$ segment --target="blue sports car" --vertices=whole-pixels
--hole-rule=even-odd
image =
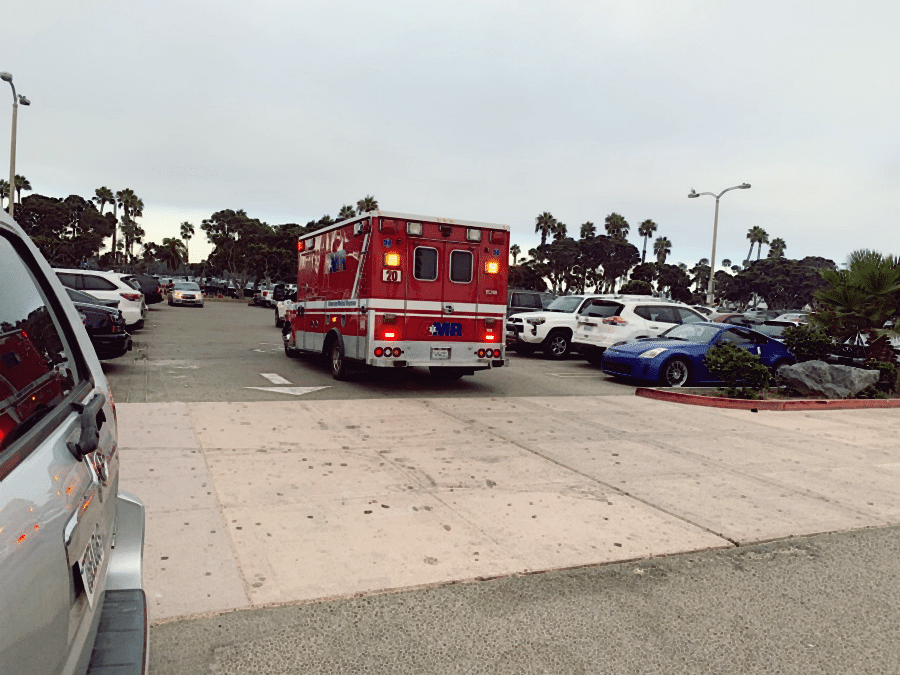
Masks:
[[[789,350],[780,342],[749,328],[719,323],[698,322],[676,326],[663,333],[659,338],[645,339],[613,345],[602,354],[602,369],[606,374],[657,383],[662,386],[679,387],[691,384],[697,385],[718,384],[722,383],[709,373],[704,362],[704,357],[710,348],[723,342],[728,341],[759,356],[762,363],[776,371],[780,366],[793,363],[795,359]]]

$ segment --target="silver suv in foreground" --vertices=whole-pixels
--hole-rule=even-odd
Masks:
[[[0,213],[0,618],[0,674],[146,673],[148,658],[147,606],[141,582],[145,511],[138,498],[119,490],[119,461],[116,414],[110,390],[83,324],[57,277],[27,236],[5,213]]]

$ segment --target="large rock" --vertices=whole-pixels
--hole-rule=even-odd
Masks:
[[[777,371],[786,383],[804,395],[808,396],[834,398],[845,398],[852,397],[868,387],[876,384],[880,376],[879,370],[869,370],[841,365],[831,364],[821,361],[810,361],[792,365],[783,366]]]

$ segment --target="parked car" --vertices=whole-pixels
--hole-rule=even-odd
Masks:
[[[204,307],[204,296],[202,291],[197,283],[183,281],[181,282],[174,282],[168,293],[167,299],[170,306],[176,305]]]
[[[122,279],[131,284],[133,282],[138,285],[135,287],[144,294],[145,304],[150,305],[160,303],[163,299],[163,293],[161,287],[160,280],[150,275],[142,274],[135,274],[133,275],[122,275]]]
[[[564,358],[570,352],[572,336],[576,327],[578,312],[582,306],[592,298],[604,297],[599,295],[574,295],[557,297],[543,310],[514,314],[507,319],[506,328],[506,343],[508,347],[523,355],[530,354],[540,349],[547,357],[554,359]]]
[[[707,321],[705,317],[691,307],[675,302],[652,297],[629,296],[595,298],[584,304],[577,315],[577,327],[573,339],[574,348],[582,353],[592,365],[600,365],[603,352],[614,344],[623,341],[657,337],[665,331],[677,325]]]
[[[21,228],[4,213],[0,215],[0,489],[0,617],[0,673],[97,673],[101,672],[142,673],[147,670],[149,632],[148,609],[142,585],[142,562],[145,514],[139,499],[119,489],[120,458],[116,417],[110,389],[78,312],[51,268]]]
[[[65,287],[65,292],[73,302],[99,305],[106,307],[118,309],[119,305],[119,300],[106,300],[98,298],[87,293],[70,288]]]
[[[550,293],[530,290],[510,289],[508,293],[507,314],[507,318],[515,314],[545,310],[556,297],[556,296]]]
[[[101,299],[114,299],[119,301],[119,307],[125,319],[127,327],[142,328],[147,312],[147,306],[142,292],[126,282],[117,273],[82,269],[58,269],[53,270],[63,285],[78,290],[85,291]]]
[[[655,339],[644,339],[610,346],[602,355],[602,371],[607,374],[664,386],[679,387],[690,384],[701,385],[710,385],[722,383],[706,367],[704,358],[710,347],[728,341],[759,356],[763,364],[775,371],[780,367],[794,362],[793,355],[785,346],[776,340],[749,328],[711,322],[703,322],[675,326]]]
[[[793,312],[783,313],[774,318],[775,320],[782,321],[787,321],[795,323],[807,323],[809,314],[808,312],[800,311],[798,312]]]
[[[73,303],[81,318],[97,356],[101,360],[107,360],[117,358],[132,350],[132,339],[125,327],[125,322],[120,310],[86,303],[77,302]]]

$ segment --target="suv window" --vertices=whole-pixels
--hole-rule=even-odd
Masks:
[[[83,289],[89,291],[93,290],[104,291],[115,291],[118,287],[112,282],[99,276],[87,275],[83,275]]]
[[[676,311],[680,315],[681,323],[685,324],[699,322],[707,321],[708,319],[696,312],[686,308],[679,307]]]
[[[528,308],[538,310],[543,309],[540,294],[536,293],[531,293],[515,292],[511,294],[511,305],[515,307]]]
[[[682,321],[676,316],[675,307],[655,305],[640,305],[635,307],[633,311],[636,315],[649,321],[678,324]]]
[[[82,275],[70,273],[57,272],[57,276],[63,285],[78,290],[85,288],[82,283]]]
[[[63,338],[58,318],[48,303],[33,274],[10,242],[4,237],[0,237],[0,260],[5,261],[0,268],[0,453],[4,453],[14,443],[31,429],[40,427],[41,420],[58,407],[74,387],[77,370],[73,356]],[[0,478],[11,468],[3,466],[8,458],[3,458],[0,468]]]
[[[591,317],[604,318],[619,315],[624,306],[620,303],[601,300],[595,300],[587,302],[581,311],[579,315]]]

